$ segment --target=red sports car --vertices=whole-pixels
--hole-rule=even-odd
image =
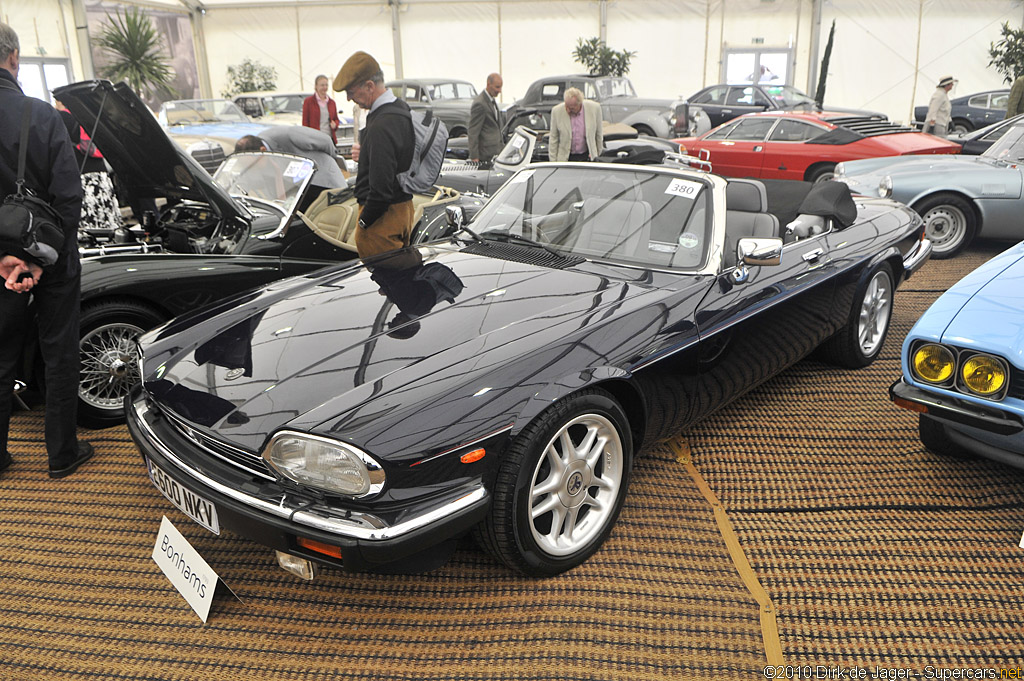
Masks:
[[[773,111],[745,115],[728,122],[698,137],[681,138],[673,140],[682,146],[681,152],[709,159],[715,173],[728,176],[816,181],[831,177],[836,163],[857,159],[914,154],[954,154],[960,151],[960,145],[877,117],[852,116],[833,112],[803,112]]]

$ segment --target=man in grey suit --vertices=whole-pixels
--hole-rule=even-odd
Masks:
[[[314,198],[320,194],[315,188],[336,188],[346,186],[347,182],[338,164],[335,146],[329,135],[318,130],[296,125],[276,125],[260,131],[259,136],[247,135],[236,141],[235,152],[251,151],[267,151],[291,154],[312,160],[316,167],[310,184],[316,187],[306,194]]]
[[[503,145],[499,121],[498,107],[495,98],[501,91],[503,84],[502,76],[497,73],[492,73],[487,77],[486,88],[473,101],[471,106],[468,133],[469,156],[472,161],[488,162],[500,151]]]

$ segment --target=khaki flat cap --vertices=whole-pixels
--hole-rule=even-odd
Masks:
[[[369,80],[382,70],[379,64],[371,55],[361,51],[357,51],[348,58],[339,71],[333,82],[333,90],[337,92],[345,91],[355,84]]]

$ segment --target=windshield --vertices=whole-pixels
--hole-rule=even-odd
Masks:
[[[521,171],[511,178],[477,215],[471,226],[483,238],[500,238],[505,234],[524,237],[541,243],[565,255],[577,255],[593,260],[643,266],[697,269],[706,261],[710,228],[706,181],[694,174],[571,165],[552,167],[543,164]]]
[[[286,215],[291,213],[306,183],[313,173],[314,165],[310,160],[287,155],[268,153],[242,153],[232,155],[223,162],[214,175],[214,181],[234,197],[260,205],[277,208]]]
[[[617,97],[636,97],[636,93],[629,79],[620,77],[599,78],[595,83],[598,94],[598,98],[602,100]]]
[[[263,97],[264,110],[268,113],[302,113],[302,109],[305,96],[300,94],[293,94],[291,95],[272,95]]]
[[[805,106],[817,109],[815,100],[802,92],[788,85],[769,86],[762,86],[767,95],[778,104],[779,108],[791,108]]]
[[[524,161],[528,152],[530,138],[529,134],[518,129],[513,134],[505,146],[494,159],[494,163],[510,166],[514,166],[518,165]]]
[[[201,123],[232,122],[230,123],[250,121],[237,105],[227,100],[179,100],[165,103],[161,108],[159,116],[160,122],[165,125],[181,125]]]
[[[1024,125],[1016,125],[1011,127],[991,146],[983,152],[982,156],[1010,163],[1016,163],[1024,161]]]
[[[432,100],[453,99],[471,99],[475,98],[477,94],[473,85],[469,83],[459,82],[449,82],[436,84],[428,88],[429,95]]]

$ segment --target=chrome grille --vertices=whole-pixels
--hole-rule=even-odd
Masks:
[[[224,150],[218,145],[216,148],[194,149],[191,152],[192,157],[212,176],[225,158]]]
[[[178,433],[193,443],[205,452],[225,462],[268,480],[276,480],[269,468],[261,457],[248,451],[213,438],[200,432],[178,416],[163,408],[162,412]]]

